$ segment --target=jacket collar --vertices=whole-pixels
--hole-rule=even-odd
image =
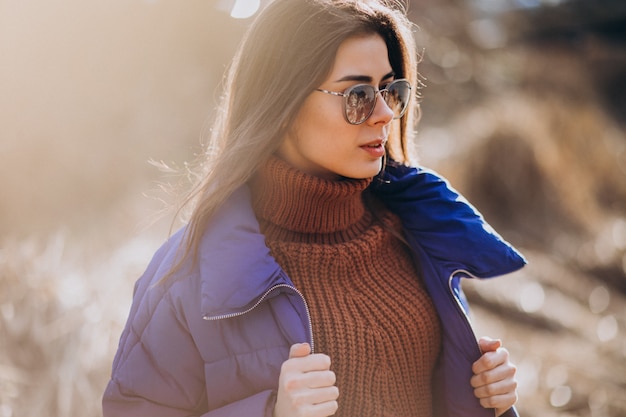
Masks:
[[[206,318],[239,313],[248,309],[270,288],[278,284],[291,284],[272,256],[259,229],[259,225],[252,208],[250,193],[247,186],[243,186],[234,192],[221,207],[203,234],[198,261],[198,270],[201,280],[201,303],[202,313]]]
[[[388,208],[401,217],[406,232],[411,236],[412,240],[421,246],[428,255],[457,269],[464,269],[478,277],[487,278],[512,272],[522,267],[526,262],[522,255],[499,235],[484,219],[480,213],[443,178],[433,171],[423,168],[412,168],[390,161],[383,172],[375,179],[371,186],[372,192],[384,201]]]
[[[435,172],[424,168],[416,169],[390,162],[380,175],[370,185],[371,190],[384,201],[387,206],[401,218],[406,232],[434,259],[449,264],[452,268],[465,269],[478,277],[491,277],[512,272],[522,267],[526,262],[522,255],[491,228],[476,209]],[[248,310],[270,287],[282,284],[294,286],[271,255],[252,208],[250,192],[247,186],[243,186],[234,192],[218,211],[203,235],[198,262],[198,272],[201,278],[201,305],[203,315],[213,317],[237,313]]]

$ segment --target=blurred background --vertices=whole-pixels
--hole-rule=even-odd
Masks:
[[[133,284],[174,224],[166,204],[176,200],[162,185],[185,184],[185,178],[155,168],[155,161],[182,168],[200,152],[219,93],[219,82],[251,17],[267,0],[61,0],[54,2],[30,0],[0,0],[0,417],[51,416],[100,416],[100,399],[109,376],[111,363],[130,304]],[[478,333],[503,338],[519,368],[520,410],[524,416],[561,417],[624,417],[626,408],[626,1],[612,0],[410,0],[409,11],[421,53],[422,111],[417,152],[423,165],[439,170],[478,207],[501,234],[524,252],[530,263],[524,270],[498,280],[465,283]]]

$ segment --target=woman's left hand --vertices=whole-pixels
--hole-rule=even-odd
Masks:
[[[516,370],[515,365],[510,362],[508,351],[502,347],[501,341],[484,337],[479,340],[479,346],[483,354],[473,365],[472,368],[474,375],[471,379],[470,383],[474,389],[474,395],[479,399],[482,406],[486,408],[494,408],[497,416],[501,415],[515,404],[517,400],[517,383],[515,378]]]

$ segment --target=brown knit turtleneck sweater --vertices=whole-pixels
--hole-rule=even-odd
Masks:
[[[406,246],[389,231],[389,227],[399,229],[399,221],[392,213],[383,210],[377,219],[363,203],[363,196],[371,180],[348,180],[332,181],[310,176],[294,169],[281,160],[273,158],[263,167],[252,183],[254,208],[272,254],[301,291],[309,304],[316,352],[330,355],[340,394],[338,416],[432,417],[431,375],[440,349],[440,325],[434,308],[419,278]]]

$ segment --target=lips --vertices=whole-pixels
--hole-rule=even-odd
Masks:
[[[369,153],[372,157],[377,158],[384,156],[385,150],[384,144],[386,143],[386,139],[378,139],[373,141],[372,141],[360,146],[360,148],[364,150]]]
[[[383,138],[381,139],[377,139],[367,143],[363,145],[360,146],[362,147],[375,147],[384,146],[387,141],[387,138]]]

